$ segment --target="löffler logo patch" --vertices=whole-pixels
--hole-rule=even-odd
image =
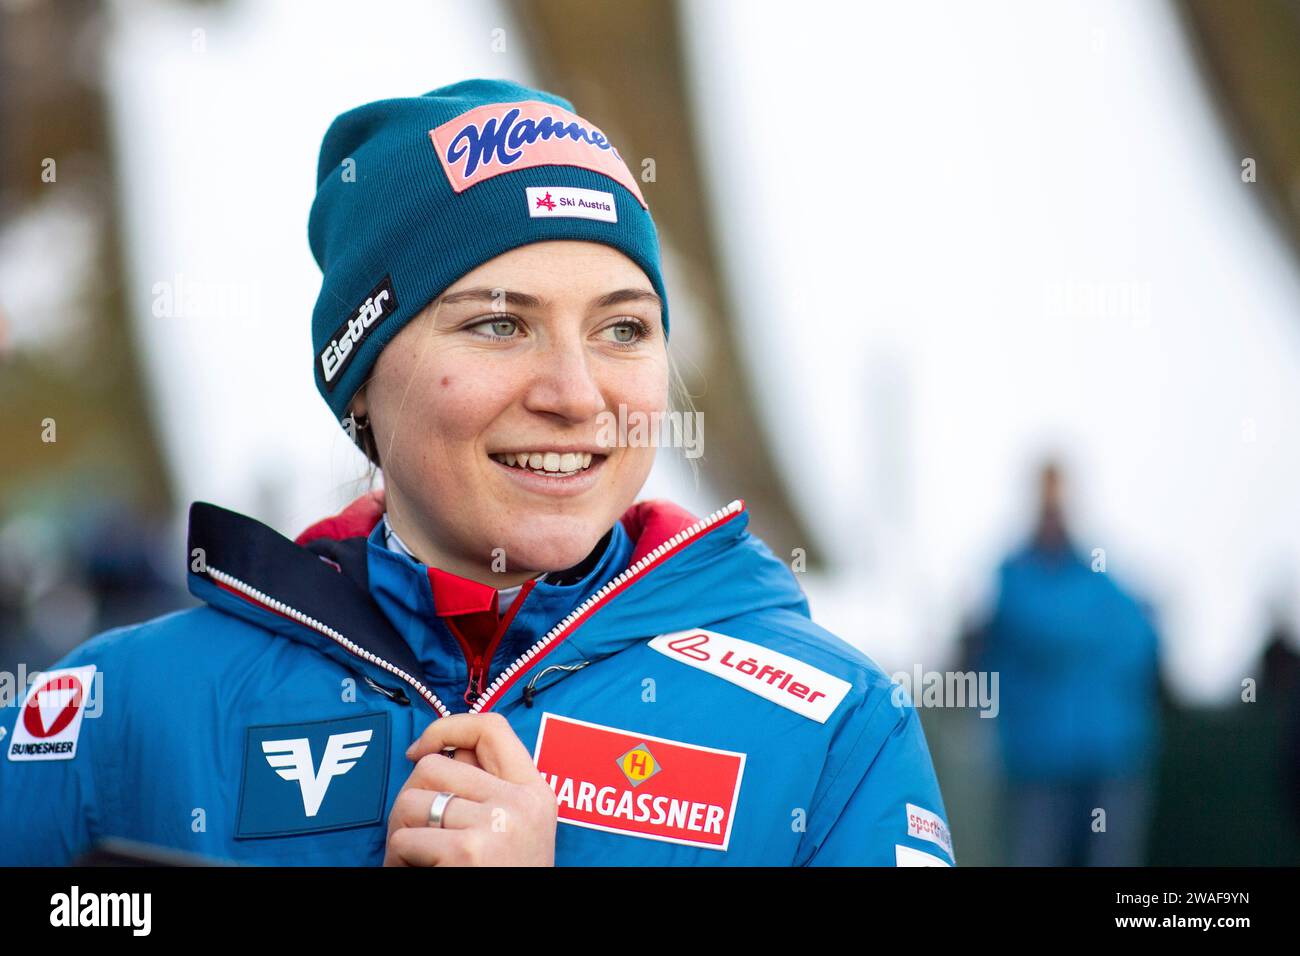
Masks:
[[[714,675],[807,718],[823,724],[852,688],[848,682],[804,662],[761,645],[705,629],[694,629],[660,635],[648,642],[648,646],[670,658]]]
[[[746,754],[686,743],[543,713],[533,760],[556,794],[559,820],[573,825],[637,837],[725,851],[728,845],[745,764]]]

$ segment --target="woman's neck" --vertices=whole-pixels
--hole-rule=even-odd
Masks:
[[[410,535],[416,540],[410,541],[407,534],[399,532],[390,518],[390,514],[386,511],[383,518],[385,529],[385,540],[390,549],[400,551],[427,566],[501,590],[512,588],[543,575],[545,572],[517,572],[496,571],[491,568],[469,562],[459,562],[448,556],[441,555],[435,548],[420,542],[418,535]]]
[[[455,562],[428,559],[420,551],[427,553],[430,549],[411,548],[404,537],[397,532],[389,518],[389,512],[385,511],[383,515],[383,539],[390,550],[399,551],[411,559],[457,576],[503,591],[514,588],[530,580],[554,580],[556,584],[572,584],[592,571],[610,543],[612,532],[606,532],[586,557],[576,564],[562,571],[521,572],[512,575],[480,567],[460,569]]]

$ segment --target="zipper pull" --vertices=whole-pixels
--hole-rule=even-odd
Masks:
[[[410,701],[404,692],[399,688],[390,688],[380,684],[367,675],[363,675],[364,680],[368,686],[384,695],[389,699],[405,706],[410,706]]]
[[[472,663],[469,674],[469,682],[463,698],[472,707],[482,695],[484,674],[482,658],[476,657]]]

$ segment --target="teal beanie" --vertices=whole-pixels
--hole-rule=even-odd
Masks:
[[[336,418],[342,422],[352,397],[365,381],[384,346],[435,298],[472,269],[513,248],[544,240],[589,240],[619,249],[643,269],[664,304],[662,320],[667,335],[668,313],[656,228],[633,173],[599,128],[574,113],[572,104],[560,97],[504,80],[471,79],[440,88],[421,96],[380,100],[338,115],[324,136],[318,163],[316,196],[309,215],[308,241],[324,276],[312,319],[316,384]]]

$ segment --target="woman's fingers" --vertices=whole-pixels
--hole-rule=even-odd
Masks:
[[[406,754],[417,763],[390,810],[385,865],[553,865],[557,813],[554,793],[533,765],[531,757],[505,719],[495,714],[481,715],[461,714],[435,720]],[[428,813],[438,790],[457,795],[444,808],[443,827],[429,827]],[[454,748],[456,756],[449,758],[443,751]]]
[[[402,827],[416,828],[429,826],[429,811],[437,795],[435,791],[415,788],[400,791],[389,814],[389,831]],[[459,795],[454,797],[444,806],[441,829],[467,829],[478,826],[491,826],[490,808],[481,803]]]
[[[450,752],[450,756],[455,760],[477,768],[481,766],[472,750],[461,748]]]
[[[475,827],[451,829],[424,827],[397,827],[389,831],[384,866],[550,866],[554,864],[553,824],[549,832],[528,833],[496,828]]]
[[[412,789],[450,792],[474,801],[486,801],[496,793],[500,786],[500,781],[480,767],[449,758],[439,752],[434,752],[419,759],[401,790]]]
[[[442,865],[455,865],[462,855],[459,845],[467,831],[425,827],[421,828],[402,827],[391,831],[388,838],[384,866],[413,866],[424,867]]]
[[[409,759],[420,759],[425,755],[451,748],[472,750],[480,766],[490,774],[515,783],[531,783],[536,781],[538,774],[529,753],[504,717],[495,713],[482,714],[455,714],[432,722],[407,752]]]

